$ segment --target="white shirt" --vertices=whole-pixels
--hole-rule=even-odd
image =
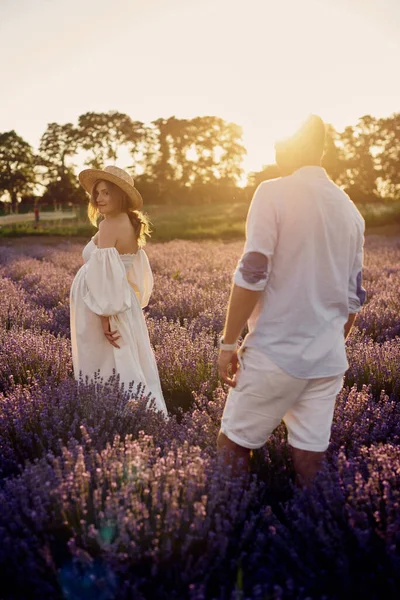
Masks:
[[[311,166],[299,169],[290,176],[262,183],[255,192],[249,211],[246,227],[246,242],[243,255],[234,275],[235,285],[252,290],[265,290],[248,322],[249,331],[244,344],[260,349],[285,372],[297,378],[316,378],[337,375],[348,369],[344,338],[344,326],[350,313],[358,312],[366,296],[361,285],[364,235],[364,220],[355,205],[344,192],[329,179],[323,168]],[[259,272],[250,278],[244,267],[247,253],[260,253],[268,258],[268,273],[261,277]]]

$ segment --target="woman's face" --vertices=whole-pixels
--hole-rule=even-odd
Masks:
[[[94,194],[94,198],[98,212],[104,216],[114,216],[120,213],[120,203],[119,199],[107,182],[103,181],[99,181],[95,187]]]

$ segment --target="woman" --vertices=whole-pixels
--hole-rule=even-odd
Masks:
[[[144,384],[146,394],[151,393],[158,409],[167,414],[165,402],[163,397],[155,358],[151,347],[146,324],[142,310],[148,303],[153,288],[153,277],[147,256],[142,247],[149,232],[148,223],[139,210],[142,206],[142,198],[129,174],[115,166],[108,166],[104,170],[86,169],[79,174],[79,182],[90,195],[88,212],[91,222],[96,225],[99,215],[103,217],[98,231],[83,250],[84,266],[78,271],[71,288],[71,331],[72,353],[75,378],[86,377],[92,378],[99,370],[101,378],[108,379],[115,370],[126,390],[131,382]]]

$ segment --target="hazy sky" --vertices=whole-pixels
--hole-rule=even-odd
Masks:
[[[213,114],[243,126],[248,155],[245,168],[257,169],[272,159],[274,138],[289,132],[290,128],[310,112],[316,112],[340,129],[366,113],[384,117],[400,109],[400,0],[36,0],[0,0],[0,132],[14,129],[36,148],[48,122],[75,122],[83,112],[117,110],[144,122],[173,115],[184,118]]]

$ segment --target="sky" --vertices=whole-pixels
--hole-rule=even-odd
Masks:
[[[400,0],[0,0],[0,133],[14,129],[36,149],[48,123],[76,123],[78,116],[88,111],[117,110],[146,123],[160,117],[189,118],[204,115],[215,115],[242,125],[248,154],[244,164],[246,171],[257,170],[272,160],[274,139],[287,135],[312,111],[341,130],[364,115],[386,116],[400,110],[400,79],[398,75],[400,55]]]

